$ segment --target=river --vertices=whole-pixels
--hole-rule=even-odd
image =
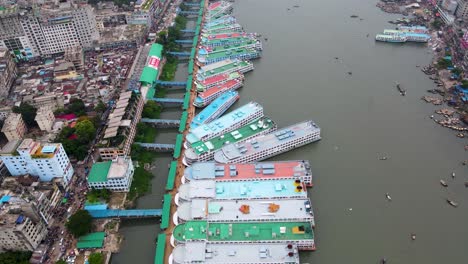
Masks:
[[[319,142],[273,158],[274,160],[307,159],[311,161],[315,184],[310,193],[316,216],[316,235],[317,251],[301,253],[301,263],[335,264],[340,263],[376,263],[384,256],[392,263],[468,263],[468,227],[468,191],[463,184],[467,177],[467,168],[460,165],[461,160],[468,158],[463,148],[465,141],[456,137],[454,132],[436,125],[429,117],[437,108],[420,100],[427,89],[435,88],[433,84],[416,66],[431,63],[430,49],[423,45],[376,43],[373,38],[375,34],[393,26],[386,22],[400,16],[385,14],[375,7],[375,0],[324,1],[297,0],[293,1],[265,0],[241,0],[234,3],[234,14],[247,32],[258,32],[265,36],[263,57],[254,62],[255,70],[246,76],[245,86],[241,90],[241,100],[235,106],[254,100],[262,104],[266,114],[277,122],[280,127],[311,118],[322,128],[323,139]],[[147,222],[125,223],[121,229],[126,238],[121,253],[113,257],[113,263],[152,263],[158,227]],[[142,208],[160,206],[166,175],[157,175],[153,181],[152,193],[140,199],[138,205]],[[401,97],[393,84],[397,80],[408,90],[407,96]],[[453,208],[445,202],[446,197],[459,202],[459,208]],[[444,189],[438,182],[444,178],[450,186]],[[388,191],[393,199],[390,203],[384,197]],[[411,242],[410,233],[416,233],[416,240]],[[166,168],[169,157],[159,165]],[[349,18],[353,13],[364,19]],[[389,160],[378,160],[382,156],[387,156]],[[451,179],[452,170],[457,176]]]

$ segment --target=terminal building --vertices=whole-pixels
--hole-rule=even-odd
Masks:
[[[66,186],[71,181],[74,171],[70,161],[61,143],[49,143],[45,144],[29,139],[25,139],[23,140],[17,140],[9,141],[0,151],[0,158],[3,162],[12,176],[19,176],[27,174],[38,176],[41,181],[50,181],[55,178],[61,178]]]
[[[95,163],[92,167],[90,172],[88,176],[88,184],[89,188],[102,189],[107,189],[113,191],[117,191],[128,192],[131,186],[133,179],[134,171],[134,167],[131,159],[129,158],[118,157],[115,160]]]

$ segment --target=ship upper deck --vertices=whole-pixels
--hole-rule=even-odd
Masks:
[[[200,53],[201,57],[198,59],[202,62],[205,60],[209,60],[216,59],[233,56],[240,54],[248,54],[259,53],[260,51],[252,47],[241,47],[243,46],[232,48],[230,45],[230,48],[215,51],[205,55]],[[249,44],[249,46],[250,46],[254,44]]]
[[[218,181],[236,179],[256,179],[288,177],[299,177],[312,175],[312,173],[309,161],[305,160],[301,160],[297,161],[278,161],[237,164],[218,164],[214,162],[201,162],[195,163],[185,169],[184,173],[184,177],[189,180],[199,180],[214,179]]]
[[[246,35],[248,36],[228,37],[212,39],[203,39],[202,37],[202,45],[216,45],[216,44],[220,46],[225,45],[229,45],[229,43],[242,43],[250,41],[257,41],[256,37],[251,35]],[[225,35],[229,35],[227,34],[222,34]],[[244,33],[243,33],[244,35],[246,34]]]
[[[311,222],[246,222],[224,223],[209,223],[206,221],[189,221],[175,227],[173,231],[174,238],[178,241],[197,240],[214,241],[222,241],[226,242],[233,241],[286,241],[309,240],[314,240],[314,234]]]
[[[198,141],[202,138],[208,135],[216,133],[230,127],[235,124],[245,119],[250,116],[254,115],[258,111],[262,111],[262,106],[255,102],[249,102],[249,103],[234,110],[207,124],[203,124],[203,125],[193,129],[190,129],[190,133],[186,136],[186,140],[190,143]]]
[[[191,144],[191,149],[193,150],[194,154],[199,155],[207,152],[216,150],[227,144],[241,141],[246,138],[247,138],[276,126],[276,124],[270,119],[266,117],[263,117],[254,121],[245,126],[233,131],[224,134],[207,141],[201,141],[195,142]]]
[[[228,264],[251,263],[282,264],[286,263],[291,264],[300,264],[298,250],[296,245],[289,245],[285,243],[255,243],[229,244],[209,243],[202,241],[194,241],[178,245],[173,250],[172,255],[175,263],[184,263],[188,264],[193,263],[220,264],[218,263]]]
[[[235,28],[242,28],[242,26],[240,24],[236,23],[224,23],[226,24],[221,23],[219,24],[215,24],[207,25],[203,28],[204,32],[212,32],[217,30],[221,30]]]
[[[197,81],[197,87],[199,83],[202,87],[215,84],[220,82],[234,79],[238,78],[242,78],[243,76],[241,73],[237,72],[233,72],[229,73],[226,73],[212,76],[201,81]]]
[[[252,179],[254,180],[238,181],[221,181],[207,180],[193,181],[183,184],[179,188],[179,196],[184,200],[189,201],[195,198],[231,199],[260,199],[282,197],[307,197],[307,191],[306,186],[302,182],[298,184],[294,179],[276,179],[260,180]]]
[[[309,198],[298,198],[294,199],[279,199],[257,200],[218,200],[194,199],[189,202],[182,202],[177,209],[177,216],[185,221],[197,219],[211,221],[265,221],[284,221],[288,219],[300,219],[305,221],[313,219],[312,207]]]
[[[232,79],[228,80],[225,82],[214,86],[209,89],[205,90],[204,92],[198,93],[198,97],[202,99],[207,98],[212,95],[224,89],[230,89],[235,86],[238,85],[243,82],[241,79],[237,78],[238,79]],[[197,88],[203,87],[204,86],[199,86],[197,83]]]
[[[231,91],[231,90],[224,93],[219,97],[214,100],[211,104],[206,107],[198,114],[194,117],[192,121],[190,126],[191,128],[195,128],[202,124],[215,113],[219,110],[219,108],[229,101],[233,100],[234,98],[238,97],[238,92],[236,91]]]
[[[315,132],[320,133],[320,128],[312,121],[305,121],[279,130],[273,133],[270,133],[266,135],[261,135],[250,140],[243,142],[227,145],[215,153],[215,161],[222,163],[227,163],[227,161],[235,159],[239,157],[268,149],[278,145],[294,141],[296,139]]]
[[[199,79],[204,79],[208,78],[212,76],[219,75],[220,73],[234,71],[241,69],[241,68],[249,66],[249,64],[253,64],[251,62],[239,60],[240,59],[230,60],[232,59],[228,59],[222,61],[211,64],[208,65],[203,67],[199,71],[197,75],[201,78]],[[209,66],[215,66],[213,67],[207,67]]]

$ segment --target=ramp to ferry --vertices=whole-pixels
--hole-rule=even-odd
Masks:
[[[111,209],[108,209],[104,210],[88,210],[88,211],[93,218],[146,218],[161,217],[162,215],[163,210],[161,209],[137,209],[131,210]]]

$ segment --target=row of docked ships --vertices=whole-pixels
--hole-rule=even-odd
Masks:
[[[382,34],[377,34],[375,38],[377,41],[397,43],[412,42],[420,42],[425,43],[429,41],[431,37],[428,33],[428,29],[423,26],[400,26],[397,30],[385,29]]]
[[[175,225],[171,238],[173,248],[169,263],[216,263],[220,264],[243,263],[299,264],[299,250],[315,250],[314,226],[315,222],[313,210],[307,188],[313,185],[311,167],[308,160],[268,161],[263,160],[321,139],[320,129],[311,119],[279,129],[273,120],[264,115],[263,106],[253,101],[227,113],[228,109],[240,98],[237,89],[242,86],[244,73],[253,70],[253,64],[248,60],[260,57],[261,43],[257,39],[257,34],[243,33],[242,28],[230,14],[232,7],[228,2],[221,1],[209,4],[202,36],[202,42],[197,59],[200,66],[196,78],[196,88],[199,94],[193,105],[204,108],[193,119],[185,139],[183,161],[186,168],[175,198],[177,210],[172,219]]]

